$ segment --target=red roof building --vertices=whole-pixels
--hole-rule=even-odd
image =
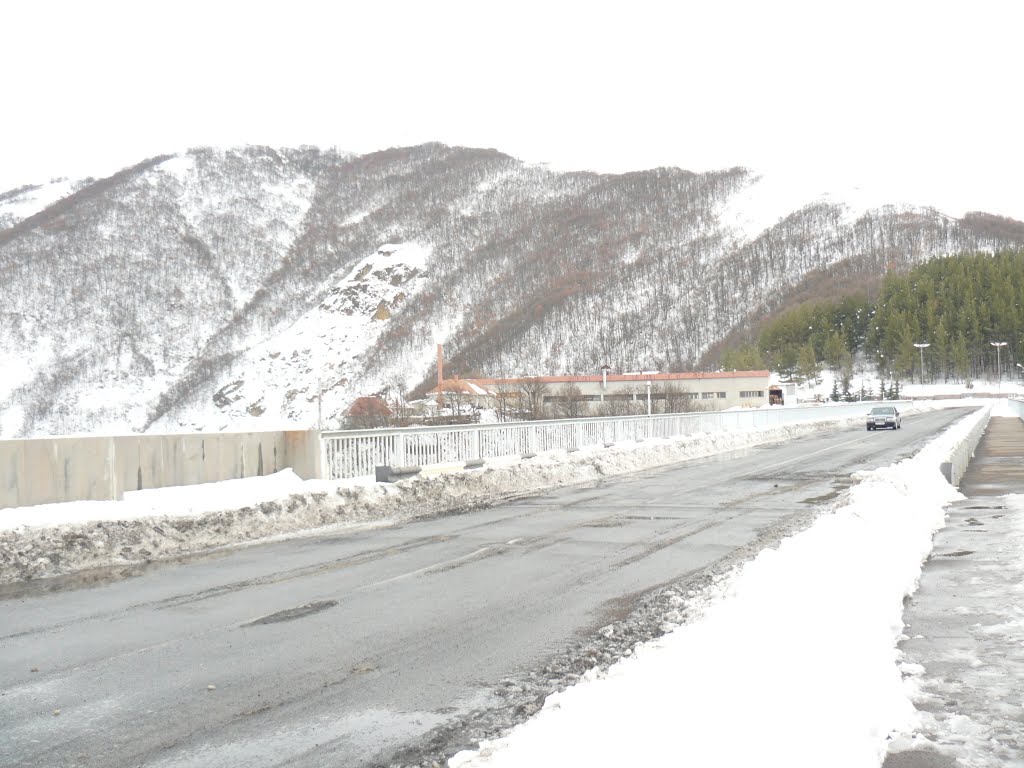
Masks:
[[[446,379],[428,394],[458,394],[476,405],[492,407],[498,398],[506,399],[517,392],[530,395],[531,399],[542,398],[543,404],[556,406],[570,399],[585,402],[584,411],[590,413],[609,410],[608,403],[641,402],[645,413],[649,402],[651,412],[663,412],[670,401],[694,401],[693,406],[684,410],[720,410],[737,406],[756,407],[768,404],[769,370],[751,371],[685,372],[672,373],[646,372],[611,374],[498,378]]]

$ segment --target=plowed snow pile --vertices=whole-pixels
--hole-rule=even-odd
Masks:
[[[86,568],[134,563],[182,555],[269,538],[363,524],[396,523],[423,516],[456,513],[547,488],[575,484],[836,428],[860,424],[860,418],[744,431],[707,433],[571,452],[552,451],[528,460],[493,461],[480,470],[411,478],[392,484],[374,484],[371,478],[338,482],[302,481],[289,470],[268,477],[132,493],[119,502],[79,502],[0,510],[0,583],[69,573]]]

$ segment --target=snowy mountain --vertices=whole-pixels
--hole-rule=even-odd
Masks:
[[[724,336],[783,306],[812,279],[860,280],[944,254],[1024,245],[1024,224],[981,214],[955,219],[928,208],[786,189],[743,168],[697,174],[670,168],[626,174],[560,173],[522,163],[497,151],[428,145],[355,156],[309,148],[196,149],[145,161],[105,179],[55,182],[0,193],[0,371],[0,434],[6,437],[53,433],[316,423],[319,404],[329,426],[358,395],[409,390],[429,379],[435,342],[444,342],[449,371],[465,375],[591,373],[607,362],[616,369],[682,369],[696,365]]]

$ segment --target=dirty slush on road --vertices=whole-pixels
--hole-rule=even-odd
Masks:
[[[752,542],[731,552],[711,565],[688,574],[681,579],[646,593],[620,598],[607,605],[605,613],[587,630],[580,632],[577,640],[563,650],[541,661],[536,668],[500,681],[492,691],[494,705],[474,710],[432,730],[414,744],[375,764],[376,768],[440,768],[459,751],[478,748],[481,742],[500,738],[541,710],[548,695],[570,688],[589,672],[602,673],[621,659],[631,656],[636,645],[657,639],[678,627],[698,620],[708,604],[722,594],[737,569],[767,548],[776,547],[783,539],[807,529],[823,511],[819,508],[800,510],[783,520],[760,531]],[[841,497],[834,506],[842,505]]]

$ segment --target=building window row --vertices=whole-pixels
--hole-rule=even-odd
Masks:
[[[592,394],[581,394],[573,398],[559,394],[547,394],[543,396],[543,402],[548,403],[566,402],[570,399],[586,402],[613,401],[646,401],[648,395],[644,392],[633,392],[629,393],[607,393],[603,396]],[[692,400],[699,399],[705,400],[718,399],[727,399],[728,395],[727,391],[697,392],[690,392],[686,391],[674,393],[676,397]],[[749,390],[739,392],[740,398],[764,398],[764,392],[760,390]],[[665,392],[651,392],[649,396],[652,401],[664,401],[670,398]]]
[[[577,399],[586,402],[615,401],[646,401],[647,397],[646,393],[630,393],[620,394],[606,394],[603,398],[599,395],[582,395]],[[544,402],[563,402],[567,400],[566,396],[560,395],[544,395]],[[668,399],[665,393],[652,392],[649,397],[653,401],[663,401]],[[684,393],[684,397],[695,398],[699,395],[695,393]]]

